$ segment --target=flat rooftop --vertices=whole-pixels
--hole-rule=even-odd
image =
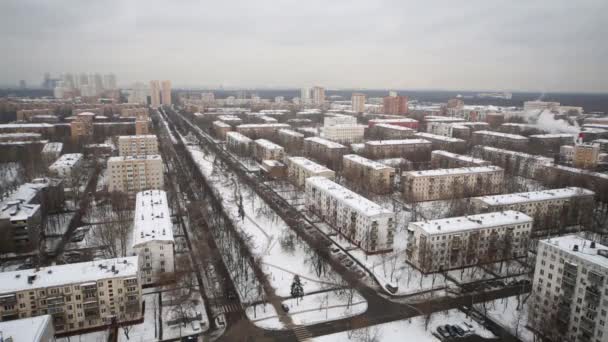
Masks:
[[[499,137],[505,138],[513,140],[527,141],[528,139],[529,138],[520,135],[504,133],[491,131],[483,130],[479,130],[481,131],[476,131],[472,133],[475,135],[481,135]]]
[[[136,204],[134,216],[133,239],[133,247],[137,247],[148,242],[154,241],[161,242],[173,242],[173,225],[171,219],[168,200],[165,191],[159,190],[148,190],[137,193],[136,198]]]
[[[511,205],[515,204],[539,201],[544,201],[560,199],[565,199],[578,196],[593,196],[596,194],[592,191],[587,189],[576,187],[569,187],[565,188],[537,191],[516,193],[475,197],[473,198],[483,202],[489,205]]]
[[[278,150],[283,150],[283,147],[268,140],[264,139],[258,139],[254,141],[256,145],[258,145],[264,147],[265,149]]]
[[[4,341],[23,342],[36,342],[41,341],[47,325],[53,325],[51,315],[40,315],[42,316],[37,316],[1,322],[0,323],[0,334]]]
[[[368,141],[364,144],[372,146],[395,145],[407,145],[424,144],[431,145],[431,142],[427,140],[421,139],[395,139],[393,140],[382,140]]]
[[[520,156],[521,157],[530,159],[534,159],[552,164],[553,163],[553,159],[551,158],[545,157],[538,155],[534,155],[522,152],[515,151],[503,149],[498,148],[489,146],[477,145],[482,149],[488,151],[516,156]]]
[[[490,164],[488,161],[470,156],[469,156],[458,154],[443,150],[435,150],[431,152],[431,156],[435,155],[439,155],[454,159],[455,159],[468,162],[475,164]]]
[[[303,157],[289,157],[288,161],[305,169],[313,173],[327,172],[331,172],[333,173],[334,171],[322,165]]]
[[[51,168],[64,167],[64,166],[68,167],[72,167],[83,159],[83,154],[77,153],[73,153],[69,154],[65,154],[60,156],[50,167]]]
[[[418,133],[416,133],[415,136],[425,139],[437,140],[454,143],[463,143],[467,142],[465,140],[456,138],[450,137],[434,134],[422,132]]]
[[[341,148],[345,148],[347,147],[343,145],[320,137],[308,137],[310,138],[305,138],[304,141],[308,141],[323,145],[329,148],[337,148],[335,149]]]
[[[70,264],[42,267],[37,270],[33,269],[22,270],[0,273],[0,294],[4,294],[33,289],[91,282],[95,283],[100,280],[117,277],[138,277],[138,256],[110,259]]]
[[[159,155],[147,155],[143,156],[115,156],[108,158],[108,162],[112,162],[131,161],[152,160],[161,160],[161,156]]]
[[[523,213],[510,210],[509,211],[495,212],[482,214],[448,218],[426,221],[422,221],[410,223],[410,225],[416,225],[429,234],[437,234],[450,233],[488,228],[515,224],[532,223],[533,219]]]
[[[489,166],[464,167],[460,168],[440,169],[425,170],[415,171],[408,171],[403,173],[404,176],[415,177],[432,177],[454,175],[462,175],[478,173],[486,173],[491,172],[502,171],[503,169],[497,166],[487,165]]]
[[[344,161],[345,160],[349,160],[353,162],[364,166],[375,170],[394,170],[393,168],[386,165],[370,159],[360,156],[356,154],[349,154],[343,156]]]
[[[306,179],[306,183],[312,185],[336,199],[346,206],[359,213],[365,216],[387,215],[391,215],[394,213],[387,209],[386,209],[364,197],[330,180],[324,177],[310,177]]]
[[[574,256],[596,265],[600,266],[604,268],[608,268],[608,257],[598,254],[598,251],[603,250],[603,253],[608,253],[608,247],[598,243],[595,244],[595,248],[591,248],[591,241],[573,234],[548,239],[539,241],[540,243],[545,244],[558,249],[572,256]],[[578,246],[578,251],[574,251],[574,246]]]
[[[229,137],[235,140],[248,143],[252,141],[250,138],[238,132],[230,131],[232,132],[227,132],[226,136],[227,138]]]

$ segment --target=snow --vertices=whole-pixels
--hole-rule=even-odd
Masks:
[[[395,145],[405,145],[414,144],[412,145],[421,144],[426,144],[430,145],[431,143],[430,141],[422,139],[397,139],[395,140],[384,140],[368,141],[367,140],[366,145],[374,146]]]
[[[137,193],[136,200],[136,207],[134,216],[133,239],[133,247],[138,247],[148,242],[155,241],[173,242],[173,225],[171,219],[168,200],[165,192],[161,190],[149,190]]]
[[[51,170],[57,170],[65,168],[71,168],[78,164],[83,158],[83,155],[79,153],[73,153],[69,154],[65,154],[60,156],[49,168]]]
[[[480,130],[480,131],[473,132],[474,135],[483,136],[487,136],[504,138],[514,140],[526,141],[529,139],[525,137],[520,135],[504,133],[497,132],[484,130]]]
[[[0,273],[0,293],[6,293],[46,287],[61,286],[65,284],[78,283],[89,281],[95,281],[108,278],[138,276],[138,268],[137,257],[127,257],[91,262],[85,262],[66,265],[60,265],[43,267],[38,270],[34,269]],[[34,281],[29,285],[28,278],[35,277]],[[118,273],[115,274],[111,269],[114,266]]]
[[[541,244],[547,245],[560,250],[565,253],[603,268],[608,268],[608,247],[598,243],[596,243],[594,248],[591,248],[591,241],[575,235],[568,235],[564,236],[561,236],[540,241]],[[578,251],[573,250],[574,246],[578,246]],[[604,255],[599,255],[602,250]]]
[[[504,170],[502,168],[495,166],[480,166],[476,167],[468,167],[445,169],[436,169],[416,171],[410,171],[403,173],[403,176],[412,177],[427,177],[450,176],[465,175],[477,173],[487,173],[500,171]]]
[[[162,292],[162,310],[163,340],[198,334],[209,329],[209,324],[201,295],[197,287],[185,297],[177,299],[180,303],[173,305],[167,301],[167,297],[171,298],[172,290]],[[184,325],[182,320],[186,317],[189,322]]]
[[[291,128],[291,126],[287,124],[279,123],[264,123],[262,124],[245,124],[239,125],[238,124],[237,129],[253,129],[272,128],[280,129],[285,128]]]
[[[315,174],[326,172],[332,172],[334,171],[322,165],[303,157],[291,157],[287,159],[290,164],[296,165],[310,173]]]
[[[59,154],[60,154],[63,148],[63,143],[57,142],[50,142],[46,144],[45,145],[42,150],[42,153]]]
[[[534,333],[526,327],[528,319],[528,306],[525,302],[526,297],[512,296],[478,304],[474,306],[480,313],[486,313],[495,322],[508,330],[512,334],[524,342],[530,342],[535,341]]]
[[[40,316],[32,317],[8,321],[0,322],[0,338],[3,341],[26,342],[30,341],[35,342],[41,341],[47,325],[52,325],[51,319],[51,315],[44,315]]]
[[[327,148],[334,149],[338,149],[347,148],[343,145],[320,137],[310,137],[303,140],[307,141],[325,146]]]
[[[298,299],[293,298],[283,301],[283,304],[289,307],[289,314],[295,324],[306,325],[312,324],[324,321],[329,321],[354,316],[367,311],[367,302],[352,289],[345,289],[312,294]]]
[[[360,195],[328,179],[324,177],[310,177],[306,179],[306,184],[311,186],[333,198],[339,201],[339,202],[364,216],[370,217],[378,215],[389,215],[394,214],[390,211],[383,208],[379,205]]]
[[[391,122],[392,123],[382,123],[374,125],[374,127],[378,127],[393,130],[395,130],[414,133],[416,131],[413,129],[408,127],[392,124],[394,122],[398,120],[387,120]],[[371,120],[369,121],[373,121],[375,120]]]
[[[424,139],[434,140],[438,140],[446,142],[456,143],[457,142],[462,143],[466,142],[464,140],[456,138],[448,137],[440,135],[433,134],[429,133],[421,132],[420,133],[416,133],[415,136]]]
[[[532,218],[520,212],[509,210],[507,211],[457,217],[446,218],[427,221],[412,222],[409,224],[420,228],[424,231],[430,234],[439,234],[464,231],[469,230],[473,230],[510,225],[532,223]]]
[[[130,342],[135,341],[140,342],[157,341],[159,332],[158,321],[158,314],[159,307],[158,293],[148,294],[142,296],[142,302],[145,302],[144,320],[143,323],[132,325],[119,327],[118,332],[118,342]],[[126,337],[125,330],[127,330],[129,338]]]
[[[348,155],[344,155],[343,158],[345,160],[349,160],[355,163],[371,169],[378,170],[392,169],[392,168],[376,161],[371,160],[355,154],[350,154]]]
[[[428,329],[425,329],[425,316],[419,316],[409,319],[380,324],[364,328],[343,332],[322,336],[313,338],[315,342],[339,342],[362,341],[371,341],[373,336],[377,338],[373,341],[405,341],[428,342],[436,342],[440,340],[434,335],[438,326],[449,324],[457,324],[464,328],[463,321],[472,325],[475,333],[486,338],[494,338],[493,334],[478,323],[470,318],[460,311],[455,309],[444,312],[439,312],[432,315],[428,324]]]
[[[480,201],[489,206],[502,205],[510,205],[524,203],[545,201],[562,200],[580,196],[595,196],[594,192],[583,188],[573,187],[566,187],[568,188],[553,189],[538,191],[515,193],[497,195],[474,197],[473,199]]]
[[[278,132],[279,135],[287,135],[296,138],[304,138],[304,135],[301,133],[288,129],[282,129],[278,130]]]
[[[489,164],[489,162],[482,159],[476,158],[475,158],[471,156],[462,155],[443,150],[435,150],[431,152],[431,156],[436,155],[444,156],[445,157],[458,160],[480,165],[485,165]]]
[[[265,149],[270,150],[283,150],[283,147],[272,142],[268,140],[264,139],[258,139],[254,141],[256,145]]]
[[[230,128],[232,127],[228,124],[222,121],[214,121],[213,124],[214,126],[222,128]]]
[[[54,342],[107,342],[109,334],[109,330],[101,330],[103,331],[98,331],[87,333],[81,334],[76,336],[62,337],[56,338]]]

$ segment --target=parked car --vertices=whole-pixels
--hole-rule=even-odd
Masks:
[[[437,329],[437,331],[441,337],[445,339],[446,338],[450,337],[450,335],[446,328],[443,326],[438,326]]]
[[[445,327],[448,332],[449,333],[451,337],[458,337],[458,334],[456,330],[452,325],[446,324]]]
[[[459,326],[460,325],[455,324],[454,326],[453,324],[453,327],[459,336],[464,336],[466,332],[465,331],[464,329]]]

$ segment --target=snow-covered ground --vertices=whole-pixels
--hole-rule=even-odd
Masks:
[[[55,341],[58,342],[107,342],[109,334],[109,330],[104,330],[102,331],[98,331],[79,335],[66,337],[56,338]],[[133,341],[140,341],[138,340],[130,340]]]
[[[525,301],[526,295],[514,296],[505,298],[497,299],[493,301],[477,304],[474,306],[481,314],[486,313],[493,321],[507,329],[511,333],[523,341],[528,342],[534,341],[534,334],[528,329],[526,327],[528,319],[528,305]]]
[[[159,311],[159,298],[158,294],[150,294],[142,296],[145,303],[144,320],[142,323],[118,328],[118,342],[147,341],[158,341],[159,332],[158,319]]]
[[[192,291],[186,292],[187,297],[176,298],[183,293],[179,291],[167,291],[162,293],[162,313],[163,335],[164,340],[197,334],[201,333],[209,328],[209,324],[201,295],[197,288]],[[179,287],[179,284],[174,285]]]
[[[426,316],[418,316],[410,319],[381,324],[364,328],[322,336],[313,338],[317,342],[338,342],[361,341],[404,341],[427,342],[437,342],[440,340],[432,334],[437,334],[437,327],[446,324],[457,324],[464,328],[463,321],[473,326],[474,333],[486,338],[493,338],[493,334],[475,321],[469,318],[463,313],[457,310],[451,310],[447,312],[439,312],[432,315],[428,324],[427,328],[425,328]]]
[[[284,324],[279,320],[273,305],[267,303],[265,304],[253,305],[246,308],[246,314],[249,319],[257,326],[261,328],[268,329],[284,329]]]
[[[289,313],[295,324],[305,325],[330,320],[335,320],[341,318],[350,317],[366,311],[367,307],[367,302],[353,290],[349,289],[339,290],[313,294],[296,299],[292,298],[282,302],[289,308]]]
[[[340,279],[317,253],[310,249],[305,242],[300,240],[297,236],[277,214],[250,188],[242,183],[232,174],[219,169],[219,165],[213,166],[214,158],[200,151],[194,146],[189,146],[190,151],[206,177],[222,196],[224,206],[236,225],[246,236],[250,237],[252,251],[261,258],[263,269],[268,276],[271,284],[276,290],[278,295],[285,296],[289,295],[291,283],[295,274],[299,275],[302,281],[305,292],[309,292],[342,285]],[[244,215],[242,220],[239,216],[238,201],[234,194],[242,194]]]

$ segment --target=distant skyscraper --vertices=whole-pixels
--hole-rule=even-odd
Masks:
[[[150,81],[150,88],[151,106],[155,108],[159,107],[161,103],[160,96],[160,82],[157,80],[152,80],[154,81]]]
[[[81,87],[89,84],[89,79],[87,74],[83,73],[82,72],[79,76],[79,87]]]
[[[95,74],[94,77],[94,83],[93,83],[95,90],[96,94],[97,94],[103,91],[104,88],[103,83],[103,79],[101,75],[99,74]]]
[[[19,88],[21,89],[25,89],[27,88],[26,81],[24,80],[20,80],[19,83]]]
[[[383,108],[385,114],[398,115],[404,115],[408,113],[408,100],[407,96],[388,96],[383,98]]]
[[[301,88],[300,95],[300,99],[302,103],[306,103],[310,101],[311,97],[311,92],[310,88],[304,87],[306,88]]]
[[[353,93],[351,98],[352,106],[352,110],[355,112],[359,113],[363,113],[365,110],[365,102],[366,98],[365,94],[359,93]]]
[[[117,89],[116,80],[116,76],[113,74],[107,74],[103,76],[103,84],[105,89],[107,89],[112,90]]]
[[[51,88],[50,82],[51,78],[50,73],[46,72],[44,75],[43,83],[42,86],[47,89]]]
[[[161,94],[162,104],[165,105],[171,105],[171,81],[167,80],[165,80],[161,82]]]
[[[312,88],[312,96],[313,104],[316,105],[323,105],[325,101],[325,89],[321,87],[317,86],[316,86]]]

